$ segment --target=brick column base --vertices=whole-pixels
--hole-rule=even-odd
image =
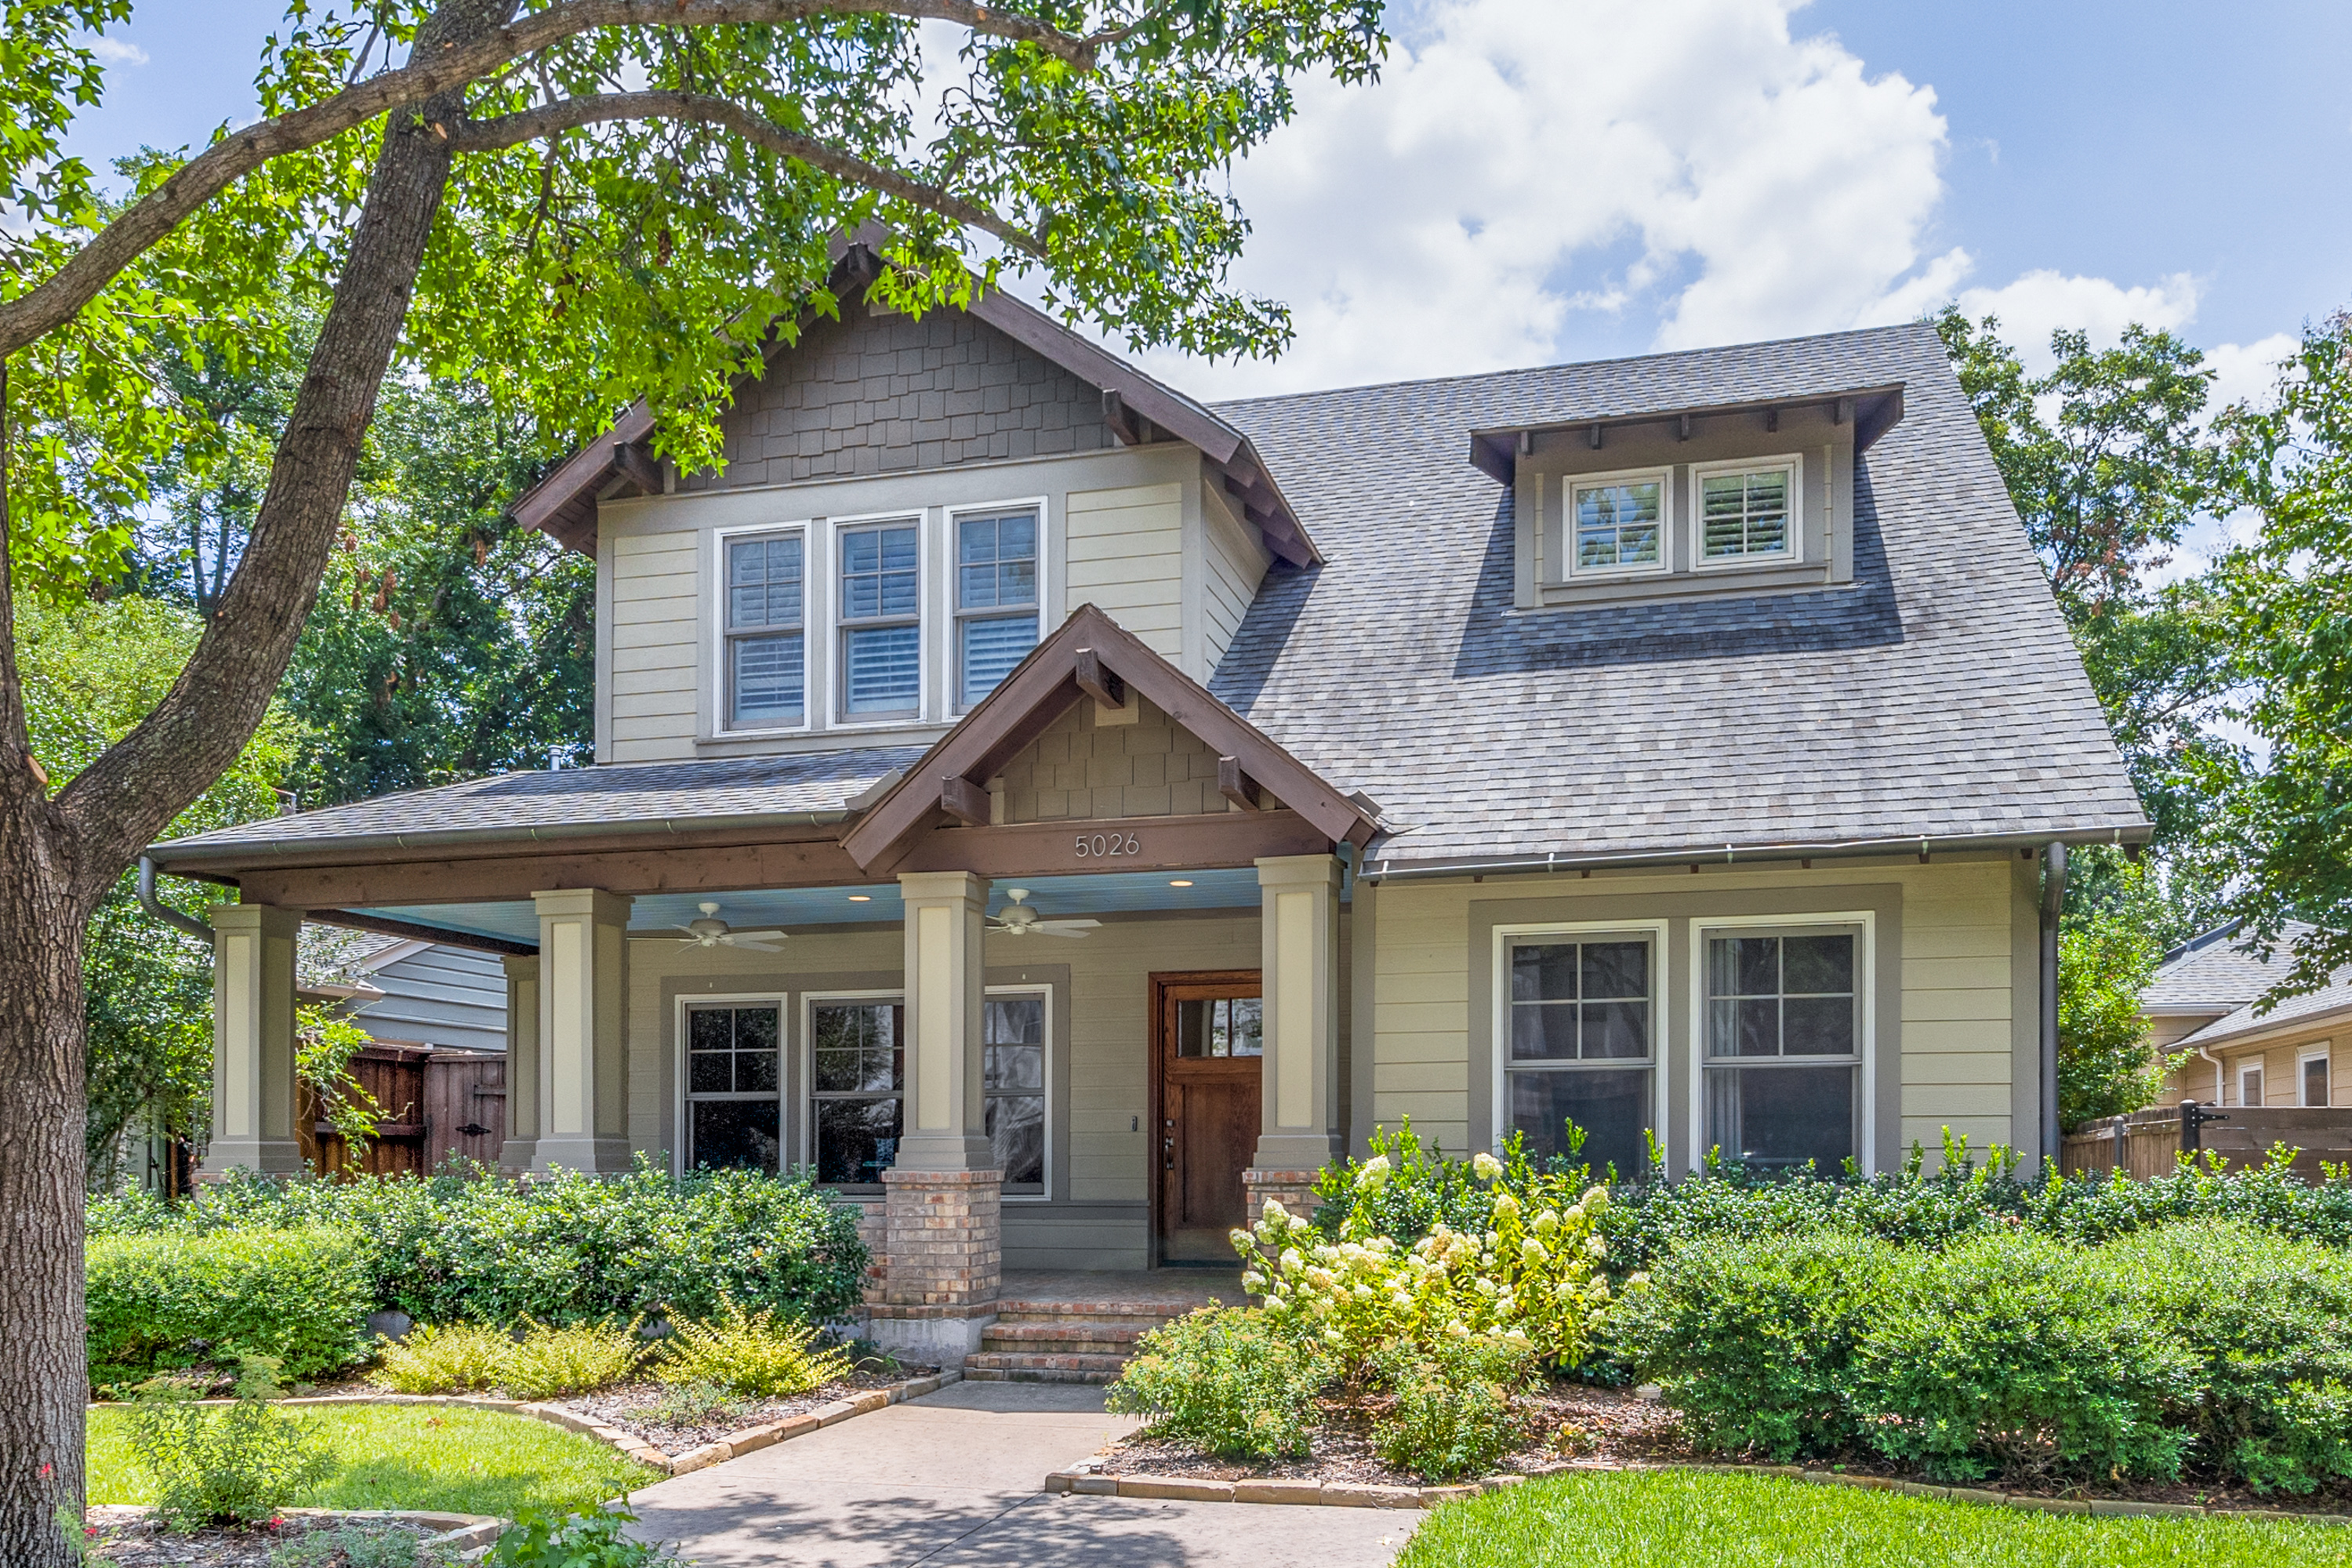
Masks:
[[[909,1171],[894,1168],[882,1173],[886,1190],[879,1298],[869,1309],[869,1333],[877,1342],[907,1357],[954,1367],[978,1346],[981,1332],[994,1318],[1002,1280],[1002,1171]]]
[[[1318,1203],[1313,1191],[1320,1170],[1276,1170],[1247,1167],[1242,1173],[1247,1202],[1248,1224],[1254,1228],[1262,1218],[1267,1200],[1277,1199],[1291,1215],[1301,1220],[1311,1220]]]

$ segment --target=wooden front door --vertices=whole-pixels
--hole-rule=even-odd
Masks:
[[[1152,975],[1157,1152],[1156,1224],[1161,1261],[1232,1264],[1235,1256],[1227,1236],[1247,1219],[1242,1173],[1253,1158],[1261,1126],[1263,1032],[1260,971]]]

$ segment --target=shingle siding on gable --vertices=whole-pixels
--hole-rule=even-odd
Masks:
[[[792,483],[1102,449],[1114,442],[1101,418],[1099,391],[967,314],[950,310],[935,310],[919,321],[900,315],[872,315],[848,306],[844,321],[810,326],[799,344],[777,354],[761,381],[745,384],[725,422],[725,473],[681,476],[681,492]]]
[[[1003,821],[1010,823],[1189,815],[1226,811],[1227,805],[1217,787],[1218,755],[1139,694],[1143,710],[1133,724],[1097,727],[1093,721],[1090,704],[1082,703],[1056,721],[1034,744],[1006,767],[1003,774]]]

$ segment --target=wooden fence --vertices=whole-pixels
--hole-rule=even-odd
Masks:
[[[2290,1169],[2308,1182],[2322,1180],[2322,1164],[2352,1163],[2352,1107],[2305,1108],[2221,1106],[2201,1106],[2194,1142],[2198,1149],[2220,1155],[2233,1171],[2263,1164],[2273,1146],[2283,1144],[2297,1151]],[[2188,1143],[2182,1137],[2182,1107],[2168,1105],[2088,1124],[2062,1140],[2061,1170],[2067,1174],[2105,1173],[2119,1167],[2130,1177],[2145,1181],[2171,1173]]]
[[[379,1043],[362,1050],[352,1061],[351,1071],[383,1112],[356,1169],[361,1173],[423,1174],[437,1168],[452,1152],[495,1166],[507,1129],[504,1056]],[[306,1086],[301,1089],[297,1123],[303,1156],[313,1170],[330,1173],[344,1170],[346,1143],[320,1114],[316,1097]]]

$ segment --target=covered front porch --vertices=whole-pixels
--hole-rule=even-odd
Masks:
[[[1140,1271],[1179,1263],[1233,1268],[1226,1234],[1276,1192],[1296,1199],[1347,1140],[1349,868],[1373,819],[1091,609],[1046,641],[946,739],[922,753],[839,752],[514,776],[405,798],[413,804],[466,792],[484,817],[523,810],[535,819],[335,836],[320,831],[158,847],[167,869],[236,882],[240,900],[214,910],[218,961],[215,1130],[205,1169],[294,1170],[294,941],[304,918],[415,934],[499,952],[509,988],[509,1127],[499,1164],[514,1174],[618,1171],[645,1157],[680,1172],[707,1164],[803,1169],[866,1211],[874,1337],[940,1360],[971,1351],[996,1309],[1006,1268]]]

